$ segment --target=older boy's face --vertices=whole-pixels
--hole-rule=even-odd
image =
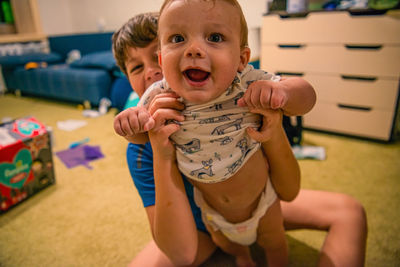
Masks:
[[[159,21],[159,35],[161,47],[160,60],[165,78],[173,90],[189,102],[200,104],[210,101],[223,93],[232,82],[237,72],[243,69],[249,58],[243,56],[243,51],[247,51],[249,57],[249,49],[240,50],[240,15],[238,9],[224,1],[217,0],[215,3],[198,0],[187,1],[181,0],[176,0],[164,9]]]
[[[127,50],[127,60],[125,64],[127,70],[129,82],[136,93],[140,96],[142,96],[145,90],[153,83],[157,81],[162,79],[162,74],[161,69],[158,63],[158,58],[157,54],[158,46],[158,41],[156,40],[144,48],[136,47],[129,47]]]

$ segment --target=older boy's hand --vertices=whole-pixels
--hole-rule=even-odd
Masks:
[[[267,80],[259,80],[261,81],[256,81],[250,84],[243,97],[238,101],[238,105],[242,107],[246,106],[252,109],[258,108],[261,109],[278,109],[283,108],[286,104],[288,100],[288,95],[284,89],[284,85],[280,82],[276,82]]]
[[[149,105],[148,108],[150,114],[154,120],[155,124],[152,128],[154,130],[158,130],[163,127],[171,121],[180,122],[184,120],[184,116],[180,113],[185,107],[183,103],[178,100],[179,96],[177,94],[170,92],[172,93],[163,93],[155,96]]]
[[[261,129],[258,130],[253,128],[247,128],[247,132],[251,138],[261,143],[269,141],[272,137],[282,129],[282,123],[283,113],[280,109],[276,110],[270,109],[250,109],[250,112],[255,113],[262,115],[262,124]]]
[[[145,107],[132,107],[121,112],[115,117],[114,122],[114,129],[116,133],[124,137],[133,136],[137,134],[142,133],[154,127],[154,120],[149,113]]]
[[[175,149],[169,138],[174,132],[178,131],[180,127],[178,122],[184,121],[184,116],[180,113],[184,108],[184,104],[177,100],[180,97],[173,93],[164,93],[158,95],[153,99],[148,108],[151,115],[154,119],[155,123],[153,128],[148,132],[154,153],[158,155],[156,156],[168,160],[175,159],[176,156]]]
[[[179,130],[180,126],[177,124],[172,123],[167,125],[166,125],[157,129],[153,129],[148,132],[149,137],[152,147],[154,155],[165,160],[174,160],[176,157],[175,148],[169,138],[173,133]]]

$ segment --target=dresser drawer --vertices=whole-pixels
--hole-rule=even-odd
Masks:
[[[321,45],[285,46],[268,45],[262,45],[261,68],[267,71],[282,72],[307,72],[354,75],[393,77],[399,77],[400,69],[400,46],[356,47]]]
[[[304,116],[304,127],[333,132],[377,139],[389,141],[391,137],[392,127],[394,115],[394,111],[381,110],[377,109],[365,110],[349,109],[333,103],[329,103],[317,102],[314,108],[309,113]]]
[[[326,103],[339,104],[341,105],[358,107],[368,109],[376,109],[392,111],[396,106],[399,89],[399,79],[384,79],[379,77],[375,78],[367,78],[360,76],[318,75],[307,74],[302,77],[312,84],[317,94],[317,101]]]
[[[395,16],[400,11],[393,11],[389,12],[385,15],[372,15],[354,16],[346,11],[332,11],[330,12],[315,12],[309,13],[306,17],[282,18],[276,14],[267,15],[263,17],[262,38],[262,44],[304,44],[308,43],[325,44],[345,43],[352,44],[376,44],[377,42],[383,44],[400,44],[400,22],[399,18]]]

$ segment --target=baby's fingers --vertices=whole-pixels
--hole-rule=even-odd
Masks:
[[[114,130],[118,135],[122,136],[126,136],[126,134],[124,130],[122,128],[121,122],[117,117],[114,121]]]
[[[276,109],[283,108],[285,105],[287,101],[287,96],[283,90],[274,90],[271,95],[270,105],[272,109]]]

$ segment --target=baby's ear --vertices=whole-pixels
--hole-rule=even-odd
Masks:
[[[240,72],[246,67],[248,63],[250,58],[250,54],[251,52],[249,47],[245,47],[241,49],[240,56],[240,62],[238,70]]]

